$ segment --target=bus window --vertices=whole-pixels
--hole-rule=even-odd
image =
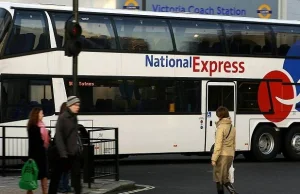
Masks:
[[[258,55],[271,55],[272,53],[271,35],[271,31],[269,27],[266,25],[253,24],[231,23],[226,23],[224,25],[229,51],[231,54],[235,54]]]
[[[198,53],[223,53],[224,51],[223,45],[221,41],[222,30],[219,24],[215,22],[188,21],[178,20],[172,20],[171,23],[173,30],[175,38],[176,45],[177,51],[181,52]]]
[[[50,42],[49,31],[47,27],[47,23],[45,15],[43,11],[35,11],[15,10],[15,16],[14,25],[5,51],[5,55],[9,55],[26,53],[34,51],[38,51],[48,49],[50,48]]]
[[[257,95],[258,97],[258,89],[260,82],[240,81],[238,81],[237,84],[237,111],[240,113],[244,112],[247,113],[259,113],[260,110],[259,109]]]
[[[2,93],[3,99],[2,97],[3,114],[2,116],[3,122],[14,121],[20,120],[28,118],[29,113],[33,107],[41,107],[43,110],[45,116],[53,115],[54,111],[54,102],[52,96],[51,80],[49,79],[41,80],[24,78],[14,79],[6,79],[4,78],[2,82]]]
[[[110,19],[107,17],[95,15],[80,14],[79,17],[80,23],[82,27],[82,36],[84,37],[83,42],[83,49],[116,49],[116,42],[114,33]]]
[[[164,80],[154,78],[144,79],[134,79],[129,80],[119,79],[100,79],[80,79],[78,91],[81,102],[81,112],[88,113],[94,112],[119,113],[127,112],[136,113],[151,113],[155,114],[182,113],[200,113],[201,107],[200,108],[201,100],[201,81],[186,81]],[[72,89],[73,83],[71,79],[66,79],[65,82],[67,95],[72,95]]]
[[[208,89],[209,98],[208,99],[208,111],[215,111],[217,110],[219,106],[225,106],[230,111],[234,111],[234,100],[231,99],[234,99],[234,87],[232,86],[209,86]]]
[[[0,8],[0,52],[2,51],[3,47],[4,44],[6,39],[7,39],[7,36],[10,24],[11,24],[12,18],[11,14],[6,10],[2,8]]]
[[[174,51],[171,38],[171,36],[166,20],[160,19],[135,18],[127,17],[116,17],[114,18],[122,50],[132,51],[136,52],[159,51]]]
[[[298,48],[293,48],[292,52],[289,53],[289,56],[300,56],[299,48],[300,42],[300,27],[292,26],[272,26],[276,39],[277,46],[276,44],[277,51],[277,55],[282,56],[286,56],[287,53],[291,47],[292,46],[297,42],[296,47]]]
[[[66,13],[58,12],[60,13],[53,12],[49,12],[49,14],[52,20],[52,23],[54,27],[55,31],[55,35],[57,48],[62,48],[64,44],[65,38],[65,25],[66,21],[70,18],[72,14],[70,13]]]
[[[81,35],[82,47],[84,49],[116,49],[116,42],[115,37],[110,19],[107,17],[96,15],[90,15],[81,13],[79,16],[79,21],[82,28],[82,37]],[[56,37],[57,47],[60,48],[64,45],[65,22],[71,17],[71,13],[62,13],[50,12],[51,18],[54,20],[56,32]]]

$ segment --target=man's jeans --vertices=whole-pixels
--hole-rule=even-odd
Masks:
[[[59,185],[58,191],[63,193],[67,192],[71,192],[71,187],[69,185],[69,179],[70,173],[68,172],[64,172],[61,177]]]

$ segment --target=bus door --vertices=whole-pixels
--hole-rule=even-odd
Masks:
[[[228,108],[231,119],[232,119],[233,125],[235,125],[236,109],[236,83],[234,82],[212,82],[208,81],[206,85],[206,119],[206,141],[205,150],[207,151],[211,151],[211,149],[214,144],[215,138],[216,126],[215,122],[219,121],[216,115],[216,111],[219,106],[224,106]]]

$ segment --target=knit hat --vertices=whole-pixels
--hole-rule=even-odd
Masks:
[[[80,99],[78,97],[74,96],[69,96],[67,100],[66,106],[67,105],[69,107],[77,103],[80,103]]]

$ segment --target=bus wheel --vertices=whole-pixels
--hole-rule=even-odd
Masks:
[[[253,135],[252,140],[251,150],[256,160],[264,162],[266,161],[270,161],[276,158],[280,148],[280,141],[278,136],[274,128],[270,126],[265,125],[258,128]]]
[[[284,151],[283,149],[284,155],[285,157],[292,160],[300,160],[300,126],[294,126],[286,133],[284,141]]]

